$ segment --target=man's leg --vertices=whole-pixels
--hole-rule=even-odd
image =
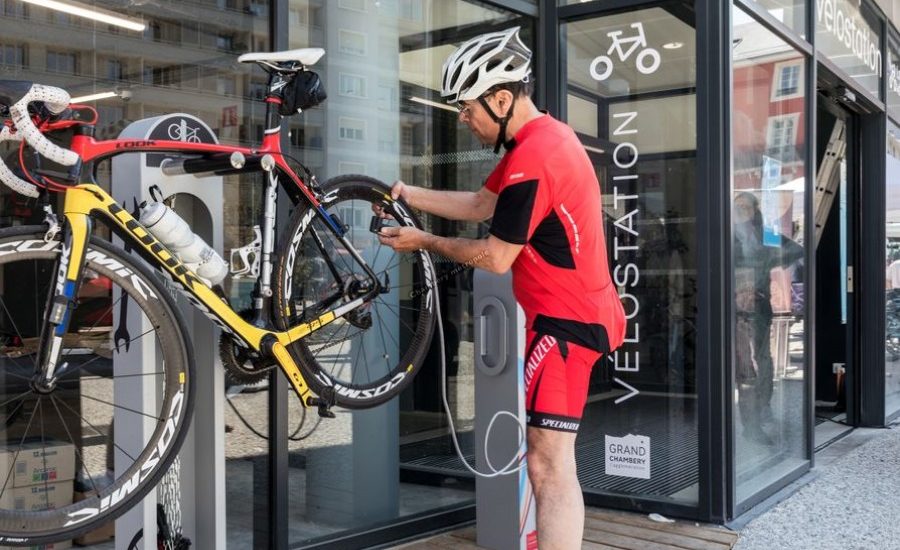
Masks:
[[[540,550],[576,550],[581,548],[584,524],[584,503],[580,485],[577,478],[575,458],[575,433],[538,428],[529,426],[527,430],[528,449],[527,454],[528,475],[534,492],[536,505],[538,544]]]

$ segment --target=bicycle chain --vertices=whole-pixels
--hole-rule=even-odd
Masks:
[[[180,477],[181,465],[180,457],[176,457],[169,469],[163,477],[157,488],[157,500],[162,505],[169,528],[169,535],[163,542],[163,549],[168,550],[175,550],[175,545],[178,537],[182,532]]]

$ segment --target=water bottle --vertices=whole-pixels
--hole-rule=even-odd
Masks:
[[[205,241],[193,232],[185,221],[170,208],[161,202],[145,202],[141,204],[140,221],[156,238],[174,252],[183,263],[200,277],[208,281],[213,285],[221,283],[229,271],[228,265]]]

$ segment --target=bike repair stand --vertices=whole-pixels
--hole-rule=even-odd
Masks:
[[[524,315],[512,293],[510,274],[498,276],[477,269],[474,273],[475,367],[475,424],[474,428],[476,467],[479,472],[489,472],[493,469],[502,469],[515,456],[524,454],[525,446],[512,418],[506,415],[496,418],[488,442],[489,448],[484,449],[485,437],[488,426],[499,411],[510,411],[525,426],[524,350],[525,344]],[[477,476],[476,481],[476,541],[479,546],[499,550],[524,550],[537,548],[533,493],[524,468],[516,473],[488,478]],[[518,461],[509,468],[518,466]]]
[[[156,490],[151,491],[140,504],[116,520],[115,550],[126,550],[138,531],[143,528],[143,542],[136,547],[146,550],[157,548],[157,494],[161,495],[169,526],[174,529],[181,525],[181,533],[192,541],[194,548],[226,548],[224,430],[224,373],[217,353],[219,330],[199,311],[191,306],[176,288],[178,283],[166,282],[185,316],[196,366],[194,382],[196,390],[194,417],[178,459]],[[112,158],[112,194],[126,211],[134,213],[142,201],[151,200],[149,188],[157,184],[164,198],[178,193],[174,209],[211,247],[221,252],[223,248],[223,177],[217,176],[198,178],[192,175],[164,176],[159,167],[166,154],[154,153],[133,153]],[[113,365],[116,373],[149,374],[160,371],[155,345],[144,345],[140,338],[150,327],[139,326],[139,314],[132,308],[133,317],[129,317],[127,300],[117,302],[119,296],[114,296],[114,348]],[[217,138],[204,122],[188,114],[172,114],[136,121],[125,128],[118,137],[137,140],[176,140],[217,144]],[[118,409],[114,417],[114,441],[123,449],[135,449],[154,428],[153,422]],[[115,389],[116,401],[126,403],[134,403],[156,399],[155,376],[145,376],[139,390],[134,390],[133,380],[128,381],[132,396]],[[122,317],[132,320],[123,324]]]

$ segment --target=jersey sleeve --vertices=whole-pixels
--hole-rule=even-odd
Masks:
[[[523,245],[528,242],[538,225],[548,214],[551,209],[550,185],[540,169],[528,169],[517,163],[511,162],[500,179],[498,186],[498,197],[489,233],[506,242]]]
[[[500,185],[502,180],[503,170],[503,163],[501,162],[490,174],[485,181],[484,186],[486,188],[494,194],[498,194],[500,189]]]

